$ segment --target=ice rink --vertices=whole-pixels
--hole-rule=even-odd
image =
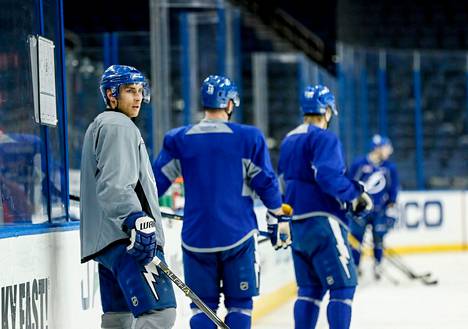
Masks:
[[[387,275],[378,282],[374,281],[368,261],[363,264],[364,273],[357,291],[353,307],[353,315],[351,328],[359,329],[468,329],[468,252],[455,252],[451,253],[442,253],[406,256],[402,259],[417,273],[432,272],[433,277],[438,279],[438,284],[433,286],[427,286],[416,280],[411,281],[388,263],[384,264]],[[256,329],[277,329],[294,328],[292,312],[294,301],[292,300],[270,314],[258,320],[252,328]],[[327,301],[323,301],[317,329],[323,329],[328,328],[325,309]]]

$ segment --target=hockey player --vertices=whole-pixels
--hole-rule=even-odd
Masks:
[[[171,329],[175,320],[175,298],[171,282],[163,272],[159,272],[151,261],[155,255],[163,260],[164,235],[162,228],[155,181],[143,139],[133,120],[139,113],[142,101],[149,102],[149,92],[148,85],[143,75],[136,68],[120,65],[114,65],[106,69],[101,79],[100,90],[107,107],[105,111],[99,114],[89,126],[84,137],[81,164],[81,200],[80,207],[81,221],[80,230],[82,263],[92,259],[98,262],[102,308],[103,312],[101,327],[107,329]]]
[[[374,275],[376,279],[380,279],[381,273],[381,269],[380,265],[383,253],[383,238],[390,228],[393,227],[397,217],[397,208],[395,205],[399,187],[399,181],[396,166],[388,160],[393,152],[393,148],[390,140],[386,137],[378,135],[373,135],[371,142],[371,150],[367,155],[356,159],[350,168],[349,176],[354,179],[363,182],[374,203],[374,210],[366,216],[354,216],[350,224],[351,231],[352,235],[360,244],[363,240],[367,225],[370,225],[372,229],[374,252]],[[361,252],[361,248],[356,246],[352,251],[355,264],[359,267]]]
[[[319,312],[320,302],[328,289],[331,296],[327,309],[328,322],[331,329],[349,329],[351,318],[351,307],[356,285],[356,270],[350,254],[346,231],[341,225],[345,220],[345,213],[347,205],[355,212],[372,209],[372,201],[361,184],[348,178],[345,174],[345,168],[340,143],[336,135],[327,129],[332,117],[337,114],[334,97],[327,87],[320,85],[306,87],[301,96],[301,107],[305,122],[287,134],[281,145],[278,170],[284,191],[284,200],[294,208],[294,214],[291,226],[293,238],[292,252],[298,291],[298,297],[294,306],[295,329],[310,329],[315,328]]]
[[[169,131],[165,136],[162,149],[153,165],[159,194],[163,194],[178,176],[183,175],[185,191],[185,204],[182,234],[183,263],[186,283],[211,309],[218,309],[220,293],[224,294],[224,301],[227,311],[225,322],[232,329],[248,329],[251,325],[252,297],[259,294],[259,261],[256,256],[256,236],[258,228],[253,206],[253,194],[257,194],[268,209],[268,220],[272,243],[276,248],[286,247],[291,243],[289,233],[289,218],[283,215],[281,198],[276,177],[273,171],[265,139],[260,131],[255,127],[229,122],[234,109],[240,102],[236,86],[229,78],[211,74],[204,81],[201,88],[201,98],[205,116],[201,123],[180,127]],[[189,323],[192,329],[215,329],[215,325],[192,304],[193,315]],[[284,233],[283,240],[278,237]]]

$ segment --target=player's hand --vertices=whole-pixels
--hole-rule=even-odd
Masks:
[[[276,250],[280,248],[286,248],[291,245],[292,241],[290,226],[290,222],[292,219],[292,209],[288,204],[283,204],[281,210],[275,213],[269,210],[267,211],[266,220],[267,220],[268,232],[270,235],[270,239],[273,246]]]
[[[373,202],[371,198],[366,192],[362,192],[358,197],[351,201],[351,208],[353,215],[358,216],[364,216],[368,214],[373,208]]]
[[[151,262],[155,255],[156,247],[156,232],[155,221],[153,218],[146,216],[141,212],[129,216],[124,222],[123,227],[124,232],[130,235],[130,245],[127,246],[127,252],[136,258],[140,264],[145,265]]]

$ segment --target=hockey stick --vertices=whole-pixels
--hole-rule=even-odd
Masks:
[[[179,215],[165,212],[161,212],[161,216],[168,219],[183,221],[184,218],[183,215]],[[259,231],[260,235],[267,237],[267,239],[263,239],[258,242],[261,243],[262,243],[269,240],[269,233],[264,231]],[[70,200],[77,201],[79,202],[80,201],[80,197],[75,195],[71,195],[70,193]]]
[[[164,212],[160,212],[162,217],[174,220],[178,220],[183,221],[183,215],[178,215]],[[262,239],[258,241],[258,243],[262,243],[266,241],[269,241],[270,234],[268,232],[264,231],[259,231],[259,234],[262,236],[268,237],[266,239]]]
[[[154,257],[152,261],[155,265],[159,267],[169,278],[187,297],[191,299],[194,304],[202,311],[219,327],[225,329],[229,329],[229,327],[217,316],[215,312],[204,303],[184,282],[173,272],[168,267],[168,266],[157,257]]]
[[[390,248],[385,247],[384,250],[387,251],[385,257],[389,262],[391,264],[412,280],[419,280],[425,285],[434,285],[438,284],[438,279],[432,278],[432,274],[430,272],[422,274],[417,274],[408,266],[402,261],[400,255],[394,250]],[[350,245],[355,249],[360,247],[355,245],[360,243],[352,234],[350,229],[348,225],[338,218],[335,218],[340,224],[349,234]]]
[[[389,253],[390,257],[386,257],[389,262],[402,272],[407,275],[410,279],[415,280],[420,280],[423,284],[428,285],[434,285],[438,284],[438,280],[432,277],[432,273],[428,272],[423,274],[417,274],[401,260],[401,258],[395,251],[391,249],[386,249]]]
[[[207,306],[186,284],[163,262],[157,257],[154,257],[152,262],[163,271],[176,286],[179,287],[186,296],[191,299],[194,304],[202,311],[219,327],[223,329],[230,329],[216,314],[216,313]],[[184,218],[174,214],[162,213],[162,216],[174,219],[181,220]],[[80,196],[70,195],[70,200],[76,201],[80,201]]]

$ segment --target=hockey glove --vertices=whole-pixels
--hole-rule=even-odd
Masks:
[[[268,231],[272,245],[277,250],[282,247],[286,249],[292,242],[290,226],[290,222],[292,219],[292,208],[286,204],[282,204],[282,214],[275,214],[269,210],[267,211],[266,218],[267,223]]]
[[[358,197],[351,201],[351,207],[352,213],[354,216],[365,217],[373,208],[373,202],[371,198],[366,192],[362,192]]]
[[[151,262],[155,255],[156,247],[156,235],[155,220],[152,218],[147,216],[142,212],[138,212],[130,215],[124,222],[122,226],[124,232],[130,235],[130,245],[127,246],[127,252],[136,258],[140,264],[145,265]]]

